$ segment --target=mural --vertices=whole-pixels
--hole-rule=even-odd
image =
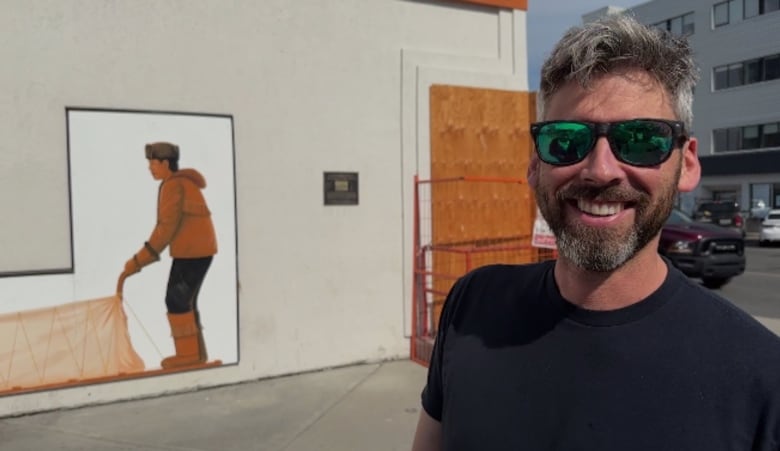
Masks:
[[[0,280],[4,298],[0,300],[0,395],[216,366],[238,362],[236,233],[233,128],[230,116],[157,112],[84,109],[67,109],[67,119],[74,273],[65,275],[41,275]]]
[[[197,303],[199,291],[217,249],[216,237],[210,211],[201,190],[207,186],[204,176],[193,168],[179,169],[179,147],[173,143],[159,142],[145,145],[145,154],[152,177],[160,182],[157,201],[157,221],[149,239],[126,263],[120,277],[117,292],[122,294],[124,281],[128,277],[139,272],[142,268],[160,259],[160,253],[169,246],[172,261],[165,299],[171,331],[177,353],[160,361],[162,368],[166,369],[207,362],[207,355]]]

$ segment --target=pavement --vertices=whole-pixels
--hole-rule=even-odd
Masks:
[[[159,397],[0,419],[0,449],[17,451],[36,450],[99,450],[254,451],[391,451],[410,450],[420,408],[420,394],[425,381],[426,369],[419,364],[404,360],[345,367]]]

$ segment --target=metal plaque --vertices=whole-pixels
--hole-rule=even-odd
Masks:
[[[324,205],[358,205],[358,172],[324,172]]]

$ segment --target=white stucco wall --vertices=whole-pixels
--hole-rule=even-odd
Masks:
[[[0,102],[0,118],[5,119],[3,157],[16,170],[4,172],[5,184],[23,184],[45,173],[46,180],[34,185],[34,202],[46,206],[65,202],[66,165],[65,107],[87,107],[211,113],[233,116],[235,137],[239,306],[239,364],[223,368],[0,398],[0,415],[144,396],[202,386],[209,386],[353,363],[408,356],[413,174],[428,172],[428,87],[435,83],[520,90],[527,90],[524,12],[453,3],[400,0],[345,0],[337,2],[275,0],[230,2],[154,0],[126,2],[59,0],[13,0],[0,3],[0,57],[11,63],[0,74],[0,84],[14,102]],[[356,206],[323,206],[322,179],[324,171],[355,171],[360,175],[360,204]],[[0,279],[0,291],[27,296],[38,276]],[[73,275],[58,278],[64,296],[72,294]],[[24,165],[23,151],[39,155],[40,167]],[[55,219],[62,220],[63,209],[54,209]],[[11,208],[21,208],[24,202],[16,200]]]

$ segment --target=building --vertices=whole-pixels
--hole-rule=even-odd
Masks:
[[[697,191],[681,199],[682,207],[689,212],[698,201],[709,199],[736,200],[746,214],[750,214],[750,207],[762,204],[780,209],[780,90],[780,40],[777,33],[780,28],[780,2],[776,0],[739,0],[717,1],[687,0],[651,0],[628,9],[606,7],[583,16],[584,22],[609,13],[631,13],[644,23],[651,24],[672,32],[688,36],[701,69],[701,78],[695,92],[693,133],[698,137],[703,178]]]
[[[278,0],[217,2],[160,0],[131,2],[10,0],[0,3],[3,81],[0,198],[4,207],[0,262],[0,313],[12,322],[23,309],[46,309],[112,294],[124,264],[143,245],[154,224],[158,185],[149,174],[143,144],[159,139],[180,144],[182,167],[195,167],[209,182],[203,191],[214,219],[219,247],[198,298],[212,367],[169,374],[160,371],[160,358],[174,352],[164,304],[169,259],[167,249],[160,260],[124,281],[123,299],[130,341],[151,373],[138,377],[39,387],[35,390],[0,393],[0,416],[154,395],[365,362],[408,357],[411,326],[414,176],[431,177],[431,87],[443,86],[528,93],[526,46],[526,0]],[[0,383],[26,347],[30,331],[12,324],[0,344]],[[530,143],[526,124],[509,131]],[[74,346],[83,341],[63,334],[58,321],[54,331]],[[79,337],[94,337],[87,320]],[[42,373],[45,354],[31,360]],[[486,127],[487,139],[499,135]]]

